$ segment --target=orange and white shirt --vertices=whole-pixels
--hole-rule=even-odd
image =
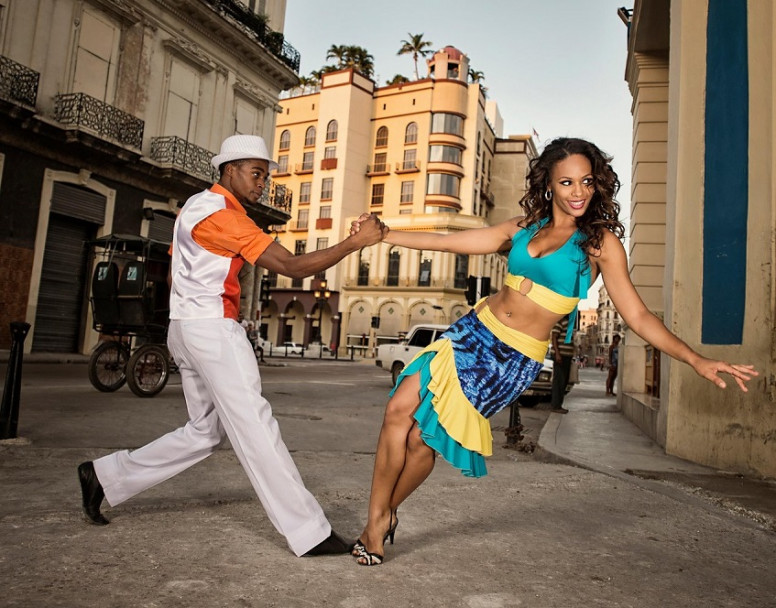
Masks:
[[[245,210],[231,193],[218,184],[189,198],[177,217],[173,233],[171,269],[170,319],[237,318],[240,306],[240,287],[238,275],[245,261],[253,264],[274,240],[260,229],[247,215]]]

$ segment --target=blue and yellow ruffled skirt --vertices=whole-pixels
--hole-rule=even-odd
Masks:
[[[502,324],[485,305],[479,312],[471,311],[455,323],[435,342],[417,354],[402,372],[391,395],[395,392],[405,377],[419,373],[420,387],[420,404],[414,415],[425,443],[440,454],[466,476],[479,477],[487,474],[484,457],[492,455],[492,437],[489,418],[511,403],[530,385],[541,369],[548,343],[523,334]]]

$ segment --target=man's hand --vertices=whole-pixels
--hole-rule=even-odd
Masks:
[[[361,247],[370,246],[384,239],[388,233],[389,229],[376,215],[363,213],[357,220],[352,222],[350,232],[350,237],[359,241]]]

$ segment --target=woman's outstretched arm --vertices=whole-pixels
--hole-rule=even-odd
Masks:
[[[594,259],[602,275],[608,293],[615,307],[630,329],[652,345],[673,358],[688,364],[702,377],[722,388],[726,388],[726,382],[717,374],[726,373],[732,375],[743,392],[748,390],[745,383],[758,374],[751,365],[730,364],[722,361],[711,360],[697,353],[670,331],[666,327],[656,316],[649,311],[633,285],[628,272],[625,252],[621,243],[613,233],[606,231],[604,236],[600,256]]]

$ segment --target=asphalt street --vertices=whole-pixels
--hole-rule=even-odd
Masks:
[[[662,492],[638,479],[542,459],[542,449],[533,453],[503,448],[507,411],[494,417],[494,456],[488,461],[489,475],[481,480],[466,479],[441,460],[427,482],[401,508],[395,546],[388,545],[384,566],[361,568],[348,556],[295,558],[272,527],[228,444],[188,471],[113,509],[104,509],[112,524],[105,527],[88,526],[81,517],[76,464],[122,448],[135,448],[186,422],[185,405],[177,376],[155,399],[138,399],[126,387],[107,395],[90,387],[84,364],[25,363],[18,439],[0,442],[0,605],[34,607],[394,606],[490,608],[520,607],[757,607],[776,606],[776,535],[758,521],[682,491]],[[318,498],[336,530],[355,539],[364,523],[375,443],[390,383],[388,374],[367,363],[277,360],[262,369],[263,385],[288,446],[308,487]],[[541,410],[522,410],[528,443],[538,438],[550,416]],[[576,407],[572,390],[566,407]]]

